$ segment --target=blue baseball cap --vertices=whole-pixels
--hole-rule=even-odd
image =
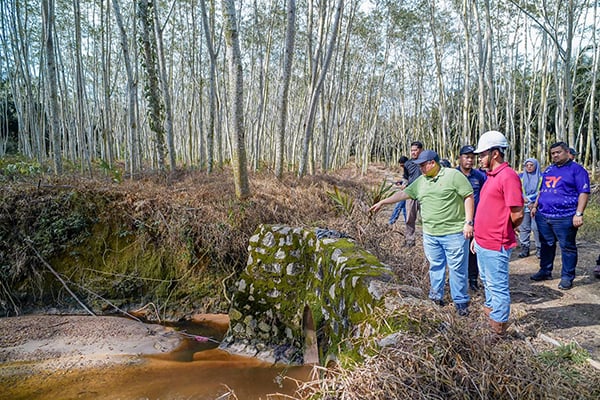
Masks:
[[[439,157],[437,153],[435,151],[431,150],[423,150],[418,157],[414,162],[419,165],[425,162],[431,161],[433,160],[437,162],[439,162]]]

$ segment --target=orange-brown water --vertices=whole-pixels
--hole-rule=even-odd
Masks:
[[[158,356],[144,357],[140,363],[97,368],[48,371],[27,377],[0,377],[0,399],[162,399],[187,399],[192,400],[217,398],[246,400],[261,399],[290,399],[297,387],[297,382],[308,380],[312,367],[276,367],[256,359],[236,356],[217,349],[217,344],[212,342],[199,342],[190,337],[182,342],[181,346],[173,352]],[[219,327],[198,325],[178,326],[189,335],[198,335],[220,339],[223,333]]]
[[[252,360],[246,361],[234,359],[229,361],[219,361],[203,360],[182,363],[174,361],[150,360],[142,365],[122,366],[107,368],[50,372],[41,374],[14,382],[4,382],[0,386],[9,385],[3,388],[0,394],[0,398],[7,399],[188,399],[215,399],[229,392],[234,393],[236,397],[223,397],[223,399],[267,399],[290,398],[282,396],[267,396],[276,393],[292,395],[297,387],[295,380],[306,380],[310,371],[310,367],[293,367],[286,370]]]

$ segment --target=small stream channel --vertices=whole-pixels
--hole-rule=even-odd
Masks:
[[[218,349],[218,342],[224,336],[224,332],[213,326],[207,326],[201,323],[187,322],[170,326],[185,334],[181,344],[175,351],[158,355],[144,356],[141,362],[134,362],[129,365],[119,365],[107,367],[51,371],[46,372],[13,382],[7,381],[0,375],[0,399],[4,399],[2,385],[11,385],[11,399],[151,399],[170,400],[179,399],[194,400],[205,399],[218,400],[291,399],[299,383],[308,380],[312,370],[310,366],[295,367],[275,366],[256,359],[231,355]],[[214,339],[216,341],[197,341],[194,336]]]

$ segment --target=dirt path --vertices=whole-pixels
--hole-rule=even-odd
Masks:
[[[593,269],[600,250],[600,243],[579,242],[578,248],[579,259],[573,289],[566,291],[557,288],[560,278],[560,254],[557,254],[553,275],[554,279],[549,281],[535,282],[530,280],[529,276],[539,270],[539,260],[533,255],[522,260],[517,257],[518,250],[513,253],[510,269],[511,276],[510,280],[513,308],[511,316],[515,322],[514,328],[521,331],[528,336],[535,335],[535,330],[563,344],[575,342],[588,351],[594,360],[600,361],[600,280],[594,276]]]

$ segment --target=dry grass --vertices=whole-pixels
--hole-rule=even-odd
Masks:
[[[506,338],[501,338],[489,332],[483,317],[458,318],[446,309],[442,310],[425,305],[401,307],[385,315],[384,321],[402,320],[404,324],[411,322],[405,330],[398,330],[395,335],[395,344],[381,348],[375,346],[373,338],[362,339],[364,345],[370,346],[372,354],[360,363],[344,363],[343,367],[319,369],[319,378],[300,386],[297,394],[299,399],[338,399],[353,400],[376,399],[575,399],[596,399],[600,394],[600,376],[584,361],[585,355],[576,347],[555,350],[537,343],[536,348],[527,340],[514,332]]]
[[[101,199],[111,206],[102,212],[125,216],[125,220],[154,227],[154,240],[164,246],[191,239],[193,247],[208,252],[215,265],[239,271],[245,264],[248,239],[260,223],[329,228],[347,233],[393,269],[399,282],[420,289],[424,300],[429,287],[428,267],[420,244],[408,249],[403,247],[402,224],[394,229],[386,224],[391,207],[376,216],[370,215],[367,208],[372,204],[371,189],[379,187],[384,177],[382,169],[376,166],[365,177],[352,167],[326,175],[310,176],[300,179],[288,174],[281,180],[274,179],[271,174],[257,173],[251,176],[252,197],[243,201],[236,200],[230,171],[217,172],[210,175],[200,172],[188,172],[169,177],[151,175],[139,180],[116,184],[108,178],[83,179],[79,177],[45,178],[40,182],[24,181],[5,184],[0,199],[20,199],[12,204],[25,204],[69,189]],[[336,367],[316,370],[318,379],[301,385],[296,398],[345,399],[593,399],[600,397],[600,376],[584,362],[580,362],[579,348],[553,350],[545,343],[533,343],[530,333],[526,336],[513,328],[509,337],[500,340],[489,333],[485,320],[475,305],[469,318],[456,318],[451,305],[440,309],[424,304],[402,305],[377,317],[381,324],[378,336],[356,339],[355,346],[366,349],[360,362],[341,356],[342,363]],[[354,199],[351,215],[341,213],[327,193],[335,187]],[[30,209],[17,207],[2,211],[9,216],[8,227],[21,217],[25,220]],[[397,333],[396,344],[382,348],[377,347],[376,341],[391,333]]]

